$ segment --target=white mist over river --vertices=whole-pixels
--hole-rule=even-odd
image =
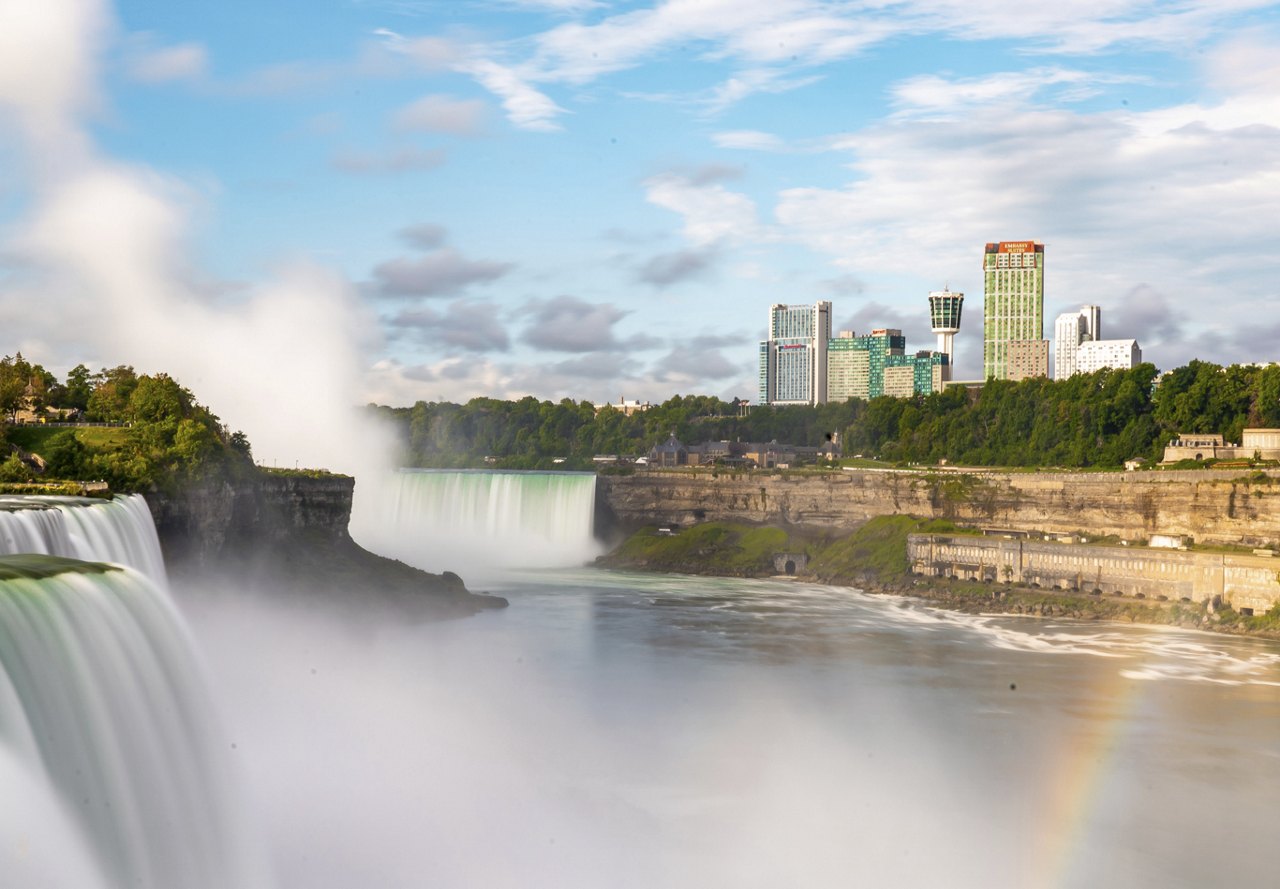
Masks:
[[[584,569],[522,575],[492,588],[512,601],[509,609],[436,625],[353,627],[332,616],[201,596],[185,602],[217,682],[239,760],[257,793],[282,888],[379,887],[1136,887],[1271,886],[1280,780],[1280,647],[1253,641],[1150,629],[947,615],[898,599],[793,583],[617,574]]]

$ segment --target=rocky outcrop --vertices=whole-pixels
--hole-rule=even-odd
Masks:
[[[146,495],[168,563],[203,569],[242,558],[245,553],[275,547],[301,535],[310,539],[337,542],[346,537],[355,479],[344,476],[263,475],[232,482],[222,480],[192,484],[172,494],[153,492]]]
[[[351,539],[348,530],[355,480],[347,476],[263,473],[234,481],[218,480],[189,485],[174,493],[151,492],[146,495],[170,573],[231,580],[252,587],[312,598],[319,596],[354,604],[376,601],[426,617],[457,616],[508,604],[501,597],[471,594],[456,573],[431,574],[364,550]]]
[[[600,476],[597,491],[601,516],[625,530],[656,523],[684,524],[712,520],[851,531],[877,515],[908,514],[926,518],[944,518],[964,525],[1067,534],[1081,532],[1144,541],[1154,534],[1191,537],[1196,543],[1265,546],[1280,543],[1280,472],[1213,471],[1100,473],[1035,473],[866,470],[822,473],[711,472],[705,471],[640,472],[630,476]]]

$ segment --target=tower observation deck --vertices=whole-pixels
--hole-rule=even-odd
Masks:
[[[937,336],[937,350],[947,355],[949,365],[954,365],[954,335],[960,330],[962,307],[964,294],[952,292],[946,287],[941,291],[929,292],[931,326],[932,330]]]

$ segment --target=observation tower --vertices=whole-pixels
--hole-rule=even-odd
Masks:
[[[930,292],[929,296],[931,323],[932,330],[937,336],[937,350],[947,355],[948,365],[954,365],[954,335],[960,330],[962,306],[964,297],[963,293],[953,293],[945,285],[943,290]]]

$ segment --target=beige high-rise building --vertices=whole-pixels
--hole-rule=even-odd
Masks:
[[[984,379],[1010,379],[1009,346],[1016,341],[1043,341],[1044,255],[1044,245],[1034,241],[986,243],[984,258],[984,355]]]

